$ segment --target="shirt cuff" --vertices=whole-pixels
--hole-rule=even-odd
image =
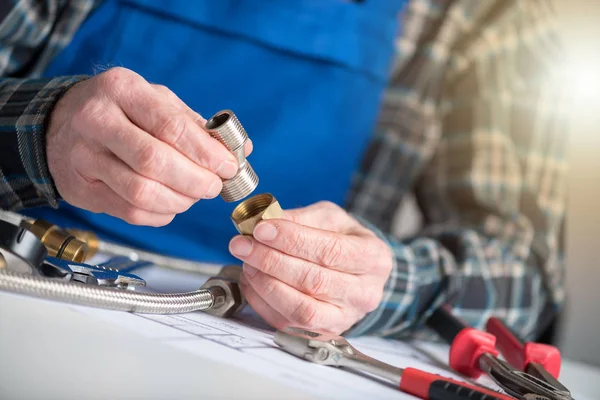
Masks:
[[[48,205],[57,209],[60,198],[53,179],[49,171],[46,152],[46,130],[54,106],[67,90],[77,83],[89,78],[89,76],[69,76],[44,79],[8,79],[0,80],[0,145],[2,157],[0,164],[0,208],[14,210],[43,205]]]

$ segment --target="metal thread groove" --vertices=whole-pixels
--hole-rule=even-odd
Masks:
[[[248,137],[247,133],[233,112],[226,110],[218,113],[207,121],[206,126],[207,131],[216,139],[227,147],[232,152],[243,146]]]
[[[247,161],[244,165],[232,179],[226,180],[223,181],[223,187],[221,193],[223,200],[227,202],[232,202],[240,200],[246,197],[254,191],[258,184],[258,177],[248,162]]]
[[[239,204],[234,210],[231,217],[234,221],[242,221],[256,216],[263,212],[263,211],[273,203],[274,197],[270,194],[259,194],[248,200]]]
[[[27,295],[40,298],[121,311],[154,314],[167,314],[182,313],[208,309],[213,306],[214,297],[210,289],[202,289],[185,293],[164,294],[132,292],[123,290],[63,282],[58,280],[33,276],[29,276],[3,271],[0,274],[0,290]]]
[[[251,194],[258,185],[258,177],[246,159],[244,153],[244,145],[248,138],[247,133],[233,112],[229,110],[225,110],[217,113],[207,121],[205,128],[210,135],[221,143],[236,156],[239,168],[237,173],[232,179],[223,180],[223,187],[221,192],[221,196],[224,201],[229,202],[239,201]]]

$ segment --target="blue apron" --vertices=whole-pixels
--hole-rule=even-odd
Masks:
[[[47,69],[46,76],[100,73],[106,67],[121,66],[134,70],[150,82],[167,86],[192,108],[207,118],[221,109],[233,109],[253,140],[255,150],[249,159],[261,181],[255,193],[272,192],[284,208],[297,208],[325,199],[342,205],[350,183],[374,127],[382,93],[387,81],[402,0],[367,0],[363,3],[344,0],[106,0],[83,24],[72,41]],[[236,232],[229,218],[235,205],[219,199],[202,200],[167,226],[159,228],[133,226],[104,214],[96,214],[61,203],[59,210],[40,208],[28,210],[30,216],[49,220],[62,225],[94,230],[103,238],[174,256],[209,262],[224,263],[236,260],[228,253],[228,242]]]

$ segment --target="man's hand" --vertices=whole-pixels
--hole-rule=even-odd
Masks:
[[[169,223],[177,214],[185,211],[200,199],[214,198],[220,193],[222,186],[221,178],[232,178],[238,170],[236,159],[227,149],[204,130],[205,119],[185,105],[176,95],[164,86],[150,84],[135,72],[122,68],[114,68],[73,86],[59,101],[52,112],[47,135],[47,154],[49,169],[62,198],[73,205],[98,213],[103,212],[137,225],[163,226]],[[247,153],[252,150],[248,144]]]
[[[253,237],[237,236],[230,241],[230,252],[244,262],[244,273],[242,279],[242,288],[252,308],[271,325],[278,329],[293,326],[302,328],[342,333],[378,306],[382,298],[384,286],[392,267],[392,255],[389,247],[372,232],[359,223],[338,206],[327,202],[321,202],[305,208],[287,211],[284,219],[262,221],[256,226]]]

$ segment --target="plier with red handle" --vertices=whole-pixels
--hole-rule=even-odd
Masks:
[[[493,379],[507,393],[519,399],[554,400],[572,400],[569,390],[556,379],[560,368],[560,354],[555,347],[534,343],[523,344],[498,318],[492,318],[487,322],[486,332],[470,327],[453,314],[449,306],[445,305],[433,312],[426,324],[444,340],[450,344],[449,364],[452,369],[471,378],[477,378],[485,373]],[[508,362],[497,358],[500,352]]]
[[[492,390],[433,374],[413,368],[398,368],[369,357],[355,349],[342,336],[318,333],[294,328],[288,328],[284,331],[276,331],[274,339],[275,343],[285,351],[298,357],[319,364],[346,368],[370,373],[392,383],[401,391],[415,396],[421,399],[438,400],[514,400],[514,398]]]

